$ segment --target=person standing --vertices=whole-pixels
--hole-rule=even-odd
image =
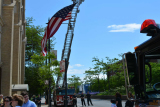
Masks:
[[[41,107],[41,98],[39,94],[36,100],[37,100],[37,106],[40,107]]]
[[[33,95],[32,100],[36,105],[36,99],[35,95]]]
[[[6,96],[4,99],[4,105],[1,107],[11,107],[11,105],[12,97],[10,96]]]
[[[87,97],[88,107],[91,103],[92,107],[93,105],[91,99],[91,95],[88,90],[86,97]],[[90,102],[90,104],[88,103]]]
[[[0,107],[4,106],[3,105],[3,94],[0,94]]]
[[[24,102],[22,106],[23,107],[37,107],[35,103],[34,102],[29,100],[29,97],[27,92],[22,92],[21,94],[24,98]]]
[[[118,91],[115,96],[116,96],[116,103],[117,107],[122,107],[121,95]]]
[[[133,96],[131,92],[128,92],[128,98],[130,98],[126,101],[125,106],[126,107],[133,107],[134,105],[134,101],[131,101],[132,98],[133,100]]]
[[[24,99],[22,95],[14,94],[12,98],[12,104],[10,104],[14,107],[21,107],[23,105],[24,101]]]
[[[83,93],[83,91],[80,97],[81,97],[82,106],[83,106],[83,102],[86,107],[85,101],[84,97],[85,99],[85,97]]]
[[[77,107],[77,96],[76,96],[74,92],[73,99],[73,105],[76,105],[76,107]]]

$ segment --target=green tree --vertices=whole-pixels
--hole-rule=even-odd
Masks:
[[[41,41],[43,37],[44,32],[44,28],[40,27],[42,26],[37,26],[31,25],[33,22],[33,18],[31,17],[32,18],[27,17],[26,20],[26,31],[27,43],[25,53],[25,59],[27,63],[30,63],[31,61],[31,57],[33,54],[34,53],[40,54],[41,52]]]
[[[100,91],[100,87],[99,76],[101,72],[102,69],[101,69],[99,65],[94,65],[96,66],[92,69],[88,70],[85,71],[86,76],[84,80],[89,80],[85,82],[90,82],[93,86],[92,85],[92,89],[94,86],[97,86],[96,90],[97,88],[97,91]],[[91,81],[92,79],[92,83]],[[94,81],[93,82],[93,80],[94,80]],[[95,85],[93,85],[93,84],[94,84]]]
[[[26,31],[27,43],[25,53],[25,83],[29,85],[29,90],[30,94],[38,94],[44,92],[44,88],[48,86],[44,86],[44,80],[50,78],[51,78],[52,81],[54,81],[52,76],[50,74],[54,73],[53,72],[50,68],[52,66],[58,66],[59,62],[52,62],[49,64],[45,66],[45,60],[49,57],[53,57],[53,55],[48,54],[46,57],[42,56],[41,53],[41,41],[43,37],[44,33],[44,28],[40,26],[35,26],[33,25],[33,21],[34,21],[32,17],[30,18],[26,18]],[[55,75],[58,75],[59,71],[59,68],[57,67],[55,67],[54,71]],[[52,38],[51,41],[51,48],[52,50],[54,45],[53,42],[56,39],[54,38]],[[47,70],[47,72],[43,71],[46,70]],[[55,56],[54,57],[55,59]]]
[[[151,65],[152,80],[151,83],[152,85],[159,82],[160,80],[159,80],[159,77],[160,77],[160,63],[157,63],[157,62],[150,62],[150,65]],[[148,77],[148,76],[150,73],[149,73],[150,71],[149,71],[149,67],[148,66],[145,66],[145,71],[146,71],[146,77],[148,79],[147,77]],[[148,81],[148,80],[147,81]]]
[[[104,62],[103,58],[101,61],[99,58],[95,57],[93,57],[92,62],[94,62],[94,67],[89,69],[90,70],[86,70],[85,73],[86,75],[84,79],[86,82],[90,82],[91,83],[91,87],[92,91],[94,89],[99,89],[94,91],[103,91],[107,89],[108,86],[108,90],[111,90],[109,89],[113,87],[111,86],[124,86],[124,75],[122,71],[123,71],[122,65],[122,61],[117,58],[110,59],[109,57],[106,57],[106,62]],[[107,79],[103,78],[99,78],[99,76],[100,74],[107,75]],[[113,78],[110,77],[112,73],[115,74],[115,75],[111,77]],[[107,83],[108,80],[108,85]]]
[[[104,62],[103,58],[101,61],[97,58],[95,56],[92,61],[92,62],[96,62],[96,64],[94,65],[102,66],[101,70],[102,69],[101,71],[102,73],[107,75],[108,84],[108,88],[110,91],[110,74],[113,72],[122,71],[123,70],[122,67],[122,62],[117,58],[110,59],[109,57],[106,57],[107,62]]]
[[[77,93],[78,91],[78,86],[81,85],[81,81],[80,77],[76,76],[77,75],[72,75],[71,78],[68,78],[69,86],[74,86],[76,91]]]
[[[55,61],[51,60],[55,58],[55,55],[53,53],[49,53],[45,56],[39,55],[34,54],[32,57],[31,62],[32,60],[33,64],[35,64],[38,70],[38,74],[37,76],[39,77],[39,81],[42,86],[43,87],[39,87],[43,90],[47,87],[44,87],[45,84],[44,83],[45,80],[50,80],[52,84],[51,85],[52,87],[55,86],[55,81],[53,77],[54,76],[61,76],[59,65],[59,61],[55,60],[53,60]],[[48,58],[49,60],[50,58],[51,62],[46,64],[45,62]]]

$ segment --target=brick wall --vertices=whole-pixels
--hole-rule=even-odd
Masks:
[[[25,18],[25,13],[21,13],[21,9],[22,10],[23,10],[22,12],[25,12],[25,6],[21,6],[24,5],[25,5],[25,0],[7,0],[3,0],[3,3],[0,3],[0,8],[4,5],[2,9],[2,16],[0,13],[0,17],[2,17],[4,23],[1,29],[1,22],[0,25],[0,31],[3,30],[0,33],[1,41],[1,45],[0,50],[1,48],[2,52],[0,52],[1,55],[0,66],[2,68],[1,72],[0,81],[1,88],[0,86],[0,93],[4,94],[4,96],[8,95],[12,95],[12,84],[19,84],[24,83],[24,74],[25,54],[25,43],[24,43],[21,41],[25,38],[25,22],[24,24]],[[22,28],[23,25],[23,31],[21,32]],[[1,65],[1,60],[3,64]],[[22,22],[22,23],[19,22],[23,21]],[[23,32],[24,32],[23,34],[21,33]]]
[[[10,64],[11,58],[11,43],[12,27],[12,18],[13,8],[5,7],[3,7],[2,16],[4,20],[5,18],[4,22],[4,26],[2,28],[1,46],[2,51],[1,53],[3,65],[2,66],[2,79],[1,83],[2,85],[1,89],[3,90],[1,90],[4,95],[11,95],[11,88],[12,76],[11,78],[12,73],[10,68],[11,66],[10,67],[11,62]]]

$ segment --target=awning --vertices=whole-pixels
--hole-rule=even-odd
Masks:
[[[29,91],[29,89],[28,84],[12,84],[12,91]]]

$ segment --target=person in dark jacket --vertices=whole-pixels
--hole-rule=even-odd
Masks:
[[[117,107],[122,107],[121,95],[118,91],[115,96],[116,96],[116,103]]]
[[[92,107],[93,105],[91,99],[91,93],[90,95],[89,90],[86,95],[88,104],[88,107],[91,103]],[[89,101],[90,103],[89,105]]]
[[[76,107],[77,107],[77,96],[76,96],[74,92],[73,99],[73,105],[76,105]]]
[[[36,103],[36,96],[34,95],[33,94],[32,101]]]
[[[82,104],[83,107],[83,102],[86,107],[85,101],[84,97],[85,99],[85,97],[83,93],[83,91],[81,95],[82,96],[80,96]]]
[[[130,98],[126,101],[125,106],[126,107],[133,107],[134,106],[134,102],[130,100],[133,99],[133,96],[131,92],[128,92],[128,98]]]
[[[37,106],[40,107],[41,107],[41,98],[39,94],[37,98],[36,97],[37,102]]]

